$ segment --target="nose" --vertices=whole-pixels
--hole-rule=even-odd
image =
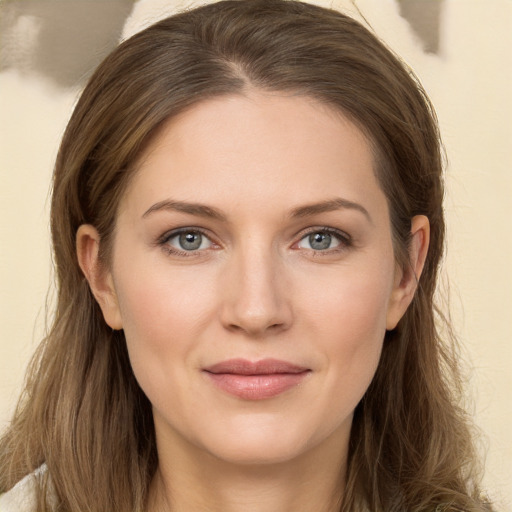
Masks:
[[[238,331],[252,337],[262,337],[287,330],[291,325],[293,316],[289,291],[284,278],[283,265],[278,255],[269,250],[248,247],[234,256],[229,262],[221,284],[223,299],[221,309],[221,321],[225,328],[231,331]]]

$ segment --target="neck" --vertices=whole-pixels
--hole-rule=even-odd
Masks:
[[[235,464],[221,460],[196,448],[183,450],[173,448],[172,454],[159,449],[159,466],[150,490],[149,512],[311,512],[336,512],[340,510],[344,484],[348,442],[343,443],[337,438],[326,440],[323,444],[289,461],[269,464]]]

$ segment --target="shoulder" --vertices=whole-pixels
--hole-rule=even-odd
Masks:
[[[35,512],[36,506],[37,477],[46,471],[46,468],[43,466],[36,471],[26,476],[7,492],[1,495],[0,496],[0,512]]]

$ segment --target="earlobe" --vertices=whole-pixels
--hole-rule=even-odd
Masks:
[[[430,237],[430,226],[428,218],[423,215],[416,215],[411,222],[411,238],[409,250],[409,265],[405,268],[396,269],[395,277],[395,281],[388,308],[386,322],[386,329],[390,330],[394,329],[412,301],[426,260]]]
[[[99,260],[99,255],[100,237],[96,229],[92,225],[84,224],[79,227],[76,237],[76,248],[79,265],[89,284],[91,290],[103,313],[104,318],[107,324],[113,329],[122,329],[122,322],[115,289],[112,277],[111,272],[103,266]]]

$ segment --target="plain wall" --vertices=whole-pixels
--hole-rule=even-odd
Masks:
[[[491,495],[500,502],[499,510],[512,510],[512,240],[512,69],[512,0],[444,0],[442,7],[438,54],[426,54],[417,35],[400,15],[397,3],[391,0],[362,0],[356,4],[379,35],[412,66],[423,82],[437,109],[448,157],[446,210],[449,229],[448,249],[444,275],[450,282],[452,312],[456,331],[461,339],[472,368],[468,392],[473,398],[475,420],[484,431],[488,452],[485,483]],[[44,331],[44,307],[51,278],[48,219],[48,193],[52,167],[60,137],[75,100],[77,89],[56,84],[26,69],[9,68],[0,73],[0,424],[6,426],[19,394],[26,364]],[[37,19],[28,18],[21,21],[17,30],[24,34],[24,52],[33,51],[38,32]],[[147,16],[150,0],[141,0],[129,22],[129,32]],[[355,12],[350,2],[339,2]]]

